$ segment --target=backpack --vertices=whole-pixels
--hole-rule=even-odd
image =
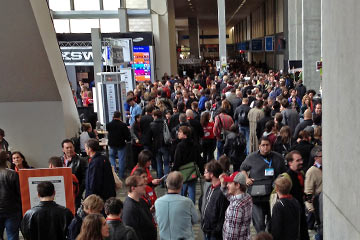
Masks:
[[[172,140],[170,132],[166,122],[164,120],[163,133],[164,143],[167,144],[171,144],[171,140]]]
[[[243,111],[242,109],[238,115],[238,121],[240,125],[245,125],[245,126],[249,125],[248,112],[245,108]]]
[[[239,133],[235,138],[233,142],[232,141],[231,150],[231,156],[235,156],[233,157],[239,156],[245,152],[246,146],[247,144],[246,139],[242,133]]]

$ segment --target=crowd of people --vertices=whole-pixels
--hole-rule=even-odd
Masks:
[[[250,239],[250,227],[251,221],[258,235],[254,239],[309,240],[308,228],[317,230],[316,239],[322,239],[322,166],[321,99],[314,90],[307,90],[300,79],[295,80],[292,75],[283,75],[278,72],[264,72],[250,65],[246,70],[234,70],[218,75],[213,68],[205,69],[190,79],[164,75],[161,81],[150,83],[138,83],[135,90],[128,92],[125,107],[127,119],[122,120],[122,113],[115,111],[111,122],[107,123],[109,153],[107,157],[97,139],[96,126],[84,122],[78,146],[73,140],[65,139],[61,144],[63,156],[49,158],[49,167],[68,167],[72,168],[76,211],[75,218],[69,211],[54,202],[55,189],[49,181],[38,185],[40,205],[31,209],[22,217],[17,173],[20,169],[31,168],[20,151],[9,153],[9,144],[5,139],[5,132],[0,128],[0,182],[0,231],[6,228],[8,239],[18,239],[19,226],[26,239],[157,239],[159,233],[161,239],[194,239],[192,225],[199,222],[206,240],[221,239]],[[116,197],[116,191],[124,181],[128,194],[124,202]],[[155,187],[167,188],[167,194],[158,199]],[[196,199],[196,186],[200,180],[201,188],[200,198]],[[198,211],[194,205],[198,199]],[[156,171],[156,177],[151,174],[152,170]]]

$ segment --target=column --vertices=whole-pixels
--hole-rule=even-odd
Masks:
[[[296,54],[294,60],[301,60],[302,58],[302,53],[303,49],[302,42],[302,23],[303,25],[302,18],[302,1],[304,0],[295,0],[295,15],[294,13],[295,20],[296,38],[295,36],[296,42],[296,50],[295,48]],[[320,1],[318,0],[313,0],[316,1]]]
[[[0,56],[12,56],[0,58],[0,70],[2,74],[0,92],[0,127],[6,131],[6,138],[10,145],[12,151],[19,150],[23,153],[31,166],[38,167],[48,167],[48,157],[61,155],[61,141],[67,138],[74,137],[79,130],[80,122],[62,58],[47,3],[43,1],[32,0],[28,1],[21,1],[5,0],[0,9],[0,21],[2,25],[2,36],[0,40],[0,45],[5,46],[0,49]],[[17,15],[8,14],[16,11]]]
[[[287,15],[288,30],[288,34],[287,39],[288,39],[287,43],[287,47],[289,52],[289,60],[295,60],[297,59],[296,52],[297,47],[296,46],[296,1],[298,0],[287,0],[288,8],[288,14],[283,16],[285,16],[285,19]]]
[[[302,20],[302,41],[303,79],[304,85],[306,85],[307,89],[313,89],[317,92],[319,91],[321,79],[320,76],[320,72],[316,72],[316,61],[321,61],[321,0],[303,0],[302,9],[303,9]]]
[[[120,32],[123,33],[129,32],[129,26],[128,22],[127,9],[125,8],[119,8],[118,11],[119,18],[119,22]]]
[[[194,58],[199,58],[200,53],[199,40],[199,27],[198,18],[196,17],[189,17],[188,20],[189,37],[190,53],[191,57]]]
[[[358,15],[360,11],[360,5],[358,0],[347,0],[346,3],[336,0],[325,0],[322,5],[322,38],[323,68],[323,125],[323,171],[324,239],[360,239],[360,217],[359,213],[360,205],[360,194],[358,180],[360,166],[359,155],[360,127],[359,122],[359,107],[355,104],[358,100],[360,86],[358,66],[360,66],[360,51],[359,47],[360,37]]]
[[[219,57],[223,68],[227,63],[226,42],[226,28],[225,9],[225,0],[217,0],[218,12],[218,19],[219,39]]]
[[[155,43],[156,55],[156,74],[155,79],[160,80],[164,73],[167,73],[168,75],[177,73],[176,41],[175,19],[174,0],[167,0],[167,4],[162,0],[151,0],[151,8],[154,12],[151,17],[152,17],[152,25]]]
[[[246,39],[247,41],[251,41],[252,36],[251,35],[251,18],[250,13],[246,18]],[[249,63],[253,62],[252,61],[252,54],[250,50],[250,48],[247,52],[247,58]]]

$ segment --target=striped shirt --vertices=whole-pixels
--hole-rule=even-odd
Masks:
[[[252,207],[253,205],[251,196],[249,194],[245,193],[233,196],[234,195],[228,195],[226,187],[225,188],[221,187],[222,192],[224,193],[228,200],[229,200],[230,204],[227,209],[225,215],[225,219],[223,227],[223,240],[250,240],[250,226],[252,215]]]

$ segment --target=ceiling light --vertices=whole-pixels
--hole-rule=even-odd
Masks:
[[[190,6],[192,6],[192,3],[189,3]]]

